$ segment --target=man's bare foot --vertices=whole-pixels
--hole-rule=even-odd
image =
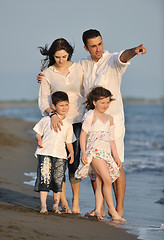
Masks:
[[[123,208],[116,208],[116,210],[121,217],[123,217]]]

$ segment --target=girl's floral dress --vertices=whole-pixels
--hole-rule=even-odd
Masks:
[[[91,179],[95,180],[96,173],[91,165],[92,158],[99,158],[105,160],[109,165],[109,170],[112,182],[114,182],[120,175],[119,169],[111,154],[110,140],[114,140],[113,134],[114,130],[114,126],[110,126],[110,120],[109,120],[105,123],[100,120],[100,119],[96,118],[95,122],[92,124],[93,116],[94,112],[93,110],[89,110],[84,116],[84,121],[82,125],[82,129],[87,133],[87,138],[86,149],[88,164],[85,165],[81,162],[78,168],[75,173],[75,177],[78,178],[83,178],[88,176],[88,172],[91,178]]]

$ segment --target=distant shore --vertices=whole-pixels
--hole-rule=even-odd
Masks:
[[[152,105],[159,104],[157,105],[161,104],[164,104],[164,98],[154,99],[148,99],[132,98],[130,97],[126,98],[127,97],[123,98],[123,103],[125,104],[134,105],[132,104],[141,105],[149,105],[154,104]],[[38,106],[38,104],[37,100],[30,100],[32,101],[26,100],[16,100],[18,101],[14,100],[13,101],[9,100],[11,101],[0,101],[0,108],[11,107],[21,107],[25,106],[23,107],[30,106]]]
[[[93,219],[92,220],[82,217],[73,215],[63,214],[62,216],[58,216],[52,213],[51,209],[52,205],[52,197],[49,195],[48,203],[49,215],[44,215],[39,213],[40,206],[39,195],[33,191],[31,186],[23,184],[26,181],[28,181],[28,177],[23,174],[26,172],[36,172],[37,162],[33,154],[36,146],[35,140],[28,131],[33,128],[33,123],[24,121],[20,119],[16,119],[3,117],[0,117],[0,147],[1,155],[0,160],[1,164],[0,171],[0,227],[1,239],[5,240],[12,239],[37,239],[35,240],[44,239],[48,240],[57,239],[62,240],[77,239],[84,240],[88,239],[99,240],[115,239],[120,240],[137,240],[137,236],[127,233],[126,230],[116,227],[106,224]]]
[[[0,108],[11,107],[18,107],[33,106],[38,106],[38,105],[37,101],[23,101],[19,100],[21,101],[0,101]]]
[[[149,105],[154,104],[152,105],[159,104],[164,104],[164,98],[158,99],[148,99],[132,98],[123,98],[124,105],[125,104],[132,104],[141,105],[139,104],[144,105]]]

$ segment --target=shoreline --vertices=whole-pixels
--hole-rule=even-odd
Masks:
[[[132,98],[128,98],[124,97],[123,100],[124,105],[162,105],[164,104],[164,100],[163,98],[159,99],[142,99]],[[37,107],[38,105],[38,104],[37,100],[33,101],[35,100],[28,101],[24,100],[20,100],[16,101],[0,101],[0,108],[11,107]]]
[[[0,159],[1,163],[0,172],[0,206],[1,224],[0,222],[1,239],[16,239],[20,238],[25,239],[55,239],[53,238],[64,240],[77,238],[82,240],[91,239],[95,240],[100,239],[134,240],[136,240],[137,236],[130,234],[124,229],[113,226],[110,222],[106,224],[102,222],[92,219],[74,215],[65,214],[58,216],[54,214],[50,211],[48,215],[39,214],[40,204],[39,195],[33,191],[31,186],[24,184],[24,181],[28,181],[28,177],[23,174],[26,172],[35,172],[36,170],[37,162],[33,154],[36,147],[36,143],[34,137],[29,133],[35,123],[25,121],[17,118],[16,119],[3,117],[0,117],[0,146],[1,154]],[[52,197],[48,196],[48,208],[50,209],[52,205]]]

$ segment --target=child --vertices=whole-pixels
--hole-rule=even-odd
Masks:
[[[53,205],[53,211],[56,213],[61,214],[58,208],[60,197],[62,190],[62,186],[65,176],[66,165],[67,157],[66,147],[67,147],[69,154],[68,158],[70,158],[70,164],[74,163],[74,154],[72,142],[76,140],[74,136],[73,131],[72,124],[67,121],[66,115],[69,109],[69,104],[68,95],[64,92],[58,91],[52,94],[52,106],[54,110],[50,115],[56,114],[60,117],[63,123],[61,130],[57,134],[51,127],[51,118],[48,116],[44,117],[35,125],[33,129],[36,133],[36,138],[38,142],[38,146],[36,150],[35,155],[37,155],[38,160],[37,177],[34,190],[41,193],[40,194],[41,208],[40,213],[48,213],[46,204],[47,196],[49,189],[53,191],[54,204]]]
[[[80,137],[81,155],[81,160],[83,164],[81,164],[76,172],[75,176],[82,178],[87,176],[87,170],[93,176],[96,172],[96,181],[95,200],[96,204],[95,215],[99,220],[103,219],[103,216],[101,214],[101,207],[103,204],[103,197],[105,198],[108,208],[108,213],[111,215],[112,219],[123,221],[127,221],[119,215],[114,206],[112,196],[112,182],[116,180],[119,176],[119,167],[121,167],[121,162],[118,156],[114,139],[114,131],[113,118],[109,115],[105,114],[105,111],[108,109],[110,102],[114,100],[110,91],[102,87],[99,86],[92,89],[92,91],[88,94],[86,102],[86,107],[89,111],[85,114]],[[90,167],[90,162],[93,169],[92,171]]]

